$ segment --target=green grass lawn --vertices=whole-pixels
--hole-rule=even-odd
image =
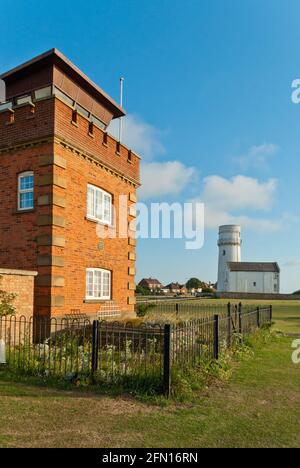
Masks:
[[[290,304],[289,301],[276,301],[273,307],[274,313],[273,315],[276,327],[280,330],[286,333],[300,333],[300,301],[292,301]]]
[[[299,377],[300,365],[296,365],[291,362],[292,338],[282,337],[275,341],[257,349],[254,358],[240,362],[235,368],[232,379],[227,383],[219,383],[199,394],[195,402],[188,404],[171,403],[163,406],[143,403],[129,396],[125,397],[105,396],[88,391],[84,392],[80,389],[67,391],[35,386],[28,383],[14,382],[0,371],[0,447],[268,447],[300,447],[300,435],[297,424],[300,417],[300,381]],[[300,333],[300,301],[272,301],[275,328],[287,333]],[[226,304],[225,300],[205,300],[205,304]],[[246,304],[257,305],[257,301],[242,301]],[[270,302],[258,301],[263,305]]]
[[[300,447],[299,421],[300,417],[300,381],[299,377],[300,365],[296,365],[291,362],[291,339],[282,337],[256,350],[254,358],[240,362],[236,367],[232,378],[229,382],[216,385],[197,397],[196,402],[189,404],[171,404],[162,407],[142,403],[130,397],[112,397],[74,391],[62,391],[37,387],[26,384],[10,382],[0,373],[0,446],[5,447],[259,447]]]
[[[242,300],[241,302],[245,305],[250,305],[254,307],[258,305],[265,306],[273,305],[273,318],[275,322],[275,327],[281,331],[288,333],[300,333],[300,301],[294,300],[288,300],[264,301],[252,299],[254,300]],[[201,299],[197,300],[189,301],[193,304],[199,303],[199,305],[208,306],[213,306],[217,309],[217,305],[219,304],[223,307],[228,303],[228,299]],[[166,317],[158,313],[157,314],[153,308],[153,311],[149,313],[149,317],[153,320],[159,320]],[[232,303],[239,303],[235,299]],[[182,301],[179,303],[183,303],[186,301]],[[174,312],[174,317],[177,317]],[[212,313],[217,313],[217,310],[216,311]]]

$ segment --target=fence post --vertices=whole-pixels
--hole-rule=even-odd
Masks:
[[[214,352],[214,359],[218,360],[219,356],[219,315],[214,315],[214,331],[213,336],[214,340],[213,344]]]
[[[257,327],[260,328],[260,309],[258,305],[257,310]]]
[[[239,305],[238,318],[238,325],[239,333],[241,336],[243,332],[242,319],[242,311],[241,304]],[[242,341],[242,338],[240,338],[240,341]]]
[[[169,324],[165,324],[164,329],[164,354],[163,358],[164,358],[163,380],[164,392],[166,397],[168,398],[170,397],[171,389],[171,325]]]
[[[274,306],[270,305],[270,315],[269,320],[270,318],[270,323],[272,323],[273,319],[273,307]]]
[[[227,317],[228,321],[227,328],[227,332],[228,336],[227,337],[227,343],[229,348],[231,345],[231,305],[230,301],[227,305]]]
[[[97,370],[98,366],[98,359],[99,333],[99,323],[98,319],[93,321],[92,330],[92,377],[94,380],[94,374]]]
[[[179,304],[177,303],[175,304],[176,314],[176,319],[178,319],[179,311]]]

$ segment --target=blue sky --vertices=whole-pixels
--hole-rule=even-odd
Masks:
[[[58,48],[113,97],[118,98],[119,76],[125,75],[125,107],[128,113],[124,137],[143,157],[143,178],[146,186],[140,196],[148,201],[185,201],[193,199],[205,201],[207,216],[204,247],[197,251],[186,251],[181,240],[140,240],[138,248],[138,279],[144,276],[156,276],[163,282],[184,281],[192,276],[215,281],[217,274],[217,226],[224,221],[241,222],[243,231],[243,261],[278,261],[282,270],[282,290],[289,292],[300,288],[299,215],[299,194],[300,106],[291,102],[291,82],[300,76],[300,3],[296,0],[144,0],[52,1],[51,6],[39,1],[8,0],[1,5],[0,56],[0,70],[6,70],[52,47]]]

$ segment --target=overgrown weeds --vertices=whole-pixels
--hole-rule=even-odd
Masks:
[[[278,332],[272,330],[270,325],[266,325],[249,335],[243,336],[238,334],[234,335],[232,346],[228,348],[222,342],[218,360],[210,359],[200,359],[195,367],[179,368],[173,368],[172,373],[172,396],[173,400],[181,402],[191,402],[199,398],[203,392],[214,386],[222,385],[230,379],[237,364],[240,361],[252,359],[255,355],[255,351],[268,343],[278,338]]]

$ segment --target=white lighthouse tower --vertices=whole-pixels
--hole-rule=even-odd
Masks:
[[[224,292],[228,291],[227,262],[241,262],[241,227],[237,225],[224,225],[219,227],[219,238],[218,242],[219,250],[218,277],[218,287],[217,285],[218,292]]]

